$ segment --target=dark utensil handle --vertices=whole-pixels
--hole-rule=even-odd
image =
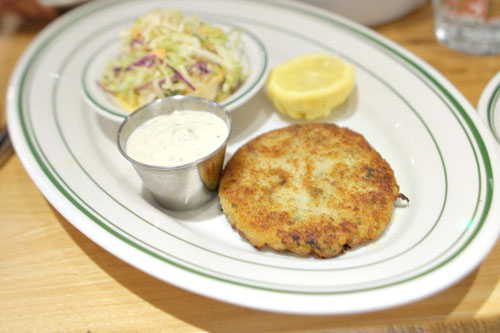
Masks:
[[[7,160],[10,156],[13,150],[12,149],[11,141],[10,140],[7,129],[8,128],[4,127],[0,129],[0,166],[2,166]]]

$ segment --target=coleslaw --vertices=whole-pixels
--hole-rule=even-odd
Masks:
[[[190,95],[204,97],[218,102],[224,100],[239,88],[246,78],[243,69],[241,51],[242,53],[241,30],[233,28],[226,32],[222,29],[204,21],[196,16],[185,17],[181,12],[176,10],[154,9],[139,17],[132,26],[120,34],[121,44],[121,53],[109,63],[101,79],[97,83],[104,90],[113,95],[123,108],[130,111],[156,99],[176,95]]]

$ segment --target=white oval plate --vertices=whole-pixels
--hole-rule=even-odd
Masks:
[[[482,118],[490,129],[494,136],[497,142],[500,144],[500,72],[498,72],[488,83],[482,93],[479,100],[478,105],[478,111]]]
[[[235,304],[262,310],[307,314],[341,314],[378,310],[411,302],[433,294],[457,282],[478,266],[494,245],[500,232],[500,201],[498,185],[500,162],[494,138],[467,100],[441,75],[417,57],[367,28],[316,8],[294,2],[262,0],[254,1],[196,0],[113,0],[105,2],[92,2],[58,19],[39,35],[20,60],[10,82],[7,103],[8,125],[18,155],[33,180],[54,207],[83,233],[119,258],[160,279],[199,294]],[[220,210],[216,199],[200,209],[183,213],[168,212],[155,205],[130,164],[122,158],[115,144],[118,124],[89,110],[80,95],[81,72],[92,52],[82,46],[100,32],[149,9],[162,6],[174,8],[235,24],[259,37],[267,50],[271,68],[293,56],[318,51],[337,53],[356,66],[356,87],[347,102],[322,121],[334,122],[362,133],[393,167],[401,189],[411,200],[408,207],[395,209],[392,221],[378,240],[328,260],[256,250],[233,230]],[[228,149],[228,155],[257,134],[295,122],[277,113],[262,89],[250,100],[232,113],[233,132]]]
[[[102,115],[116,121],[121,122],[131,113],[124,109],[115,101],[114,97],[104,91],[96,82],[101,79],[108,63],[119,55],[121,46],[118,36],[120,32],[131,26],[138,15],[135,13],[123,19],[111,21],[104,31],[85,40],[80,47],[90,54],[82,72],[82,95],[92,109]],[[242,32],[243,56],[242,60],[243,70],[248,76],[246,80],[239,89],[226,99],[220,102],[228,111],[232,111],[241,106],[260,90],[265,81],[268,67],[267,54],[263,43],[249,31],[241,28]],[[208,13],[199,15],[208,22],[213,23],[227,31],[232,27],[226,24],[221,18]],[[239,23],[234,21],[234,26]]]

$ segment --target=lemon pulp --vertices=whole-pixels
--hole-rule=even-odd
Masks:
[[[281,113],[297,118],[313,119],[328,115],[334,108],[344,102],[350,94],[354,86],[354,66],[346,62],[341,58],[330,54],[318,53],[299,56],[282,63],[271,71],[266,82],[267,94]]]

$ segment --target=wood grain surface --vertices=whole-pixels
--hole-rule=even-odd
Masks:
[[[134,268],[107,252],[87,238],[58,213],[41,194],[24,169],[17,156],[13,155],[0,170],[0,332],[269,332],[496,332],[500,332],[500,242],[481,265],[464,279],[447,290],[426,299],[390,310],[346,316],[293,316],[252,310],[212,300],[183,290],[158,280]],[[380,33],[410,50],[441,72],[476,106],[482,91],[488,82],[500,69],[500,55],[476,56],[457,52],[437,43],[433,33],[432,7],[428,5],[399,20],[374,28]],[[0,37],[0,123],[5,124],[5,98],[9,77],[17,60],[25,48],[47,22],[26,22],[10,30],[3,25]]]

